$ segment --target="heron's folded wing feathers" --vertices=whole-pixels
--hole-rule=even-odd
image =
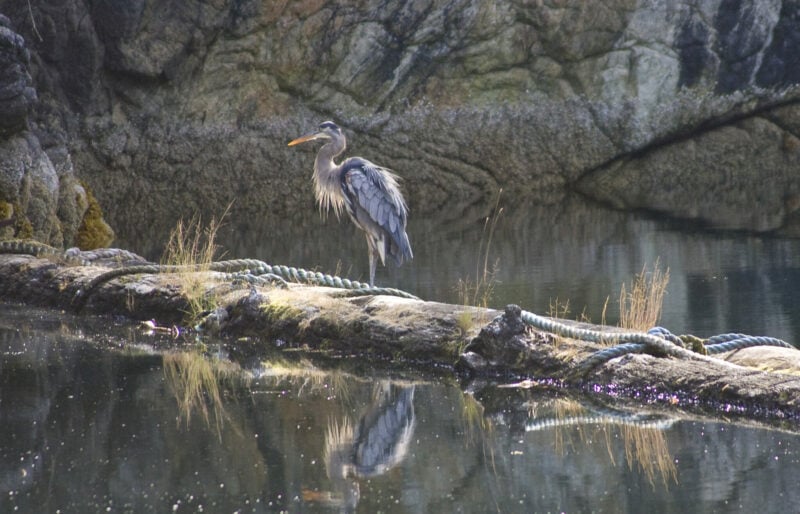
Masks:
[[[390,241],[388,252],[394,259],[397,264],[401,264],[404,260],[414,258],[405,229],[407,221],[407,208],[397,185],[396,177],[390,171],[358,158],[352,158],[343,163],[343,184],[351,214],[354,215],[357,207],[365,211],[372,223],[384,231]],[[378,234],[369,234],[377,239],[381,239]],[[367,227],[361,227],[368,231]]]

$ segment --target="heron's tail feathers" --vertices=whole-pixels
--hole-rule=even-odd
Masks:
[[[388,253],[392,258],[395,264],[398,266],[402,265],[405,261],[409,261],[413,259],[413,254],[408,236],[405,231],[402,231],[398,234],[396,234],[388,245]]]

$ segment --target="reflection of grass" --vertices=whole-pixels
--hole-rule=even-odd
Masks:
[[[178,422],[184,421],[188,428],[193,412],[199,412],[207,425],[211,426],[212,420],[219,435],[225,416],[220,383],[225,381],[229,384],[236,378],[241,376],[239,366],[227,361],[211,361],[199,352],[190,351],[188,352],[168,352],[163,355],[163,365],[166,384],[176,398],[179,411]]]
[[[619,302],[620,308],[620,320],[619,324],[622,328],[645,331],[657,325],[661,315],[663,300],[669,280],[669,269],[662,272],[659,266],[659,259],[655,260],[652,272],[648,272],[646,265],[629,286],[631,292],[627,291],[625,284],[622,285]]]
[[[586,412],[585,407],[575,400],[567,398],[558,398],[553,401],[551,406],[553,410],[554,414],[557,419],[564,419],[580,415]],[[566,444],[569,443],[571,447],[571,441],[565,441],[565,436],[566,430],[558,428],[554,431],[554,444],[556,451],[563,455],[566,451]],[[584,437],[583,431],[581,429],[581,436]]]
[[[635,462],[647,478],[649,483],[654,487],[656,475],[660,476],[665,486],[671,481],[677,483],[677,470],[674,462],[671,457],[663,430],[624,425],[621,428],[621,433],[624,444],[627,464],[632,469]]]
[[[353,450],[354,431],[353,424],[346,415],[341,419],[341,423],[333,419],[329,419],[325,434],[323,453],[323,459],[328,477],[333,480],[347,478],[353,473],[352,464],[349,458]]]
[[[204,228],[199,217],[194,217],[189,222],[179,221],[171,233],[170,238],[165,250],[165,256],[163,260],[165,264],[195,266],[197,271],[178,272],[178,280],[189,304],[188,321],[192,324],[198,321],[201,313],[216,307],[216,299],[206,293],[207,281],[200,272],[208,271],[218,249],[215,240],[221,223],[214,219]]]
[[[470,444],[476,441],[483,441],[487,433],[491,433],[493,429],[491,420],[484,416],[484,407],[472,394],[462,393],[458,398],[462,408],[461,409],[462,414],[461,419],[465,436],[465,441]]]
[[[614,465],[615,463],[613,442],[621,437],[629,470],[637,466],[653,487],[658,476],[665,486],[670,482],[677,482],[677,470],[670,453],[664,431],[658,428],[645,426],[638,426],[633,423],[626,423],[623,417],[617,423],[612,419],[600,419],[593,425],[588,422],[581,422],[574,425],[568,424],[563,427],[558,427],[554,430],[555,448],[561,455],[565,452],[567,443],[572,447],[572,441],[564,437],[577,432],[583,443],[597,438],[597,433],[601,432],[605,439],[608,455]],[[576,419],[581,420],[583,416],[590,415],[582,404],[572,399],[557,399],[550,405],[556,418],[562,420]],[[613,428],[619,428],[619,437],[613,435]],[[534,419],[537,413],[532,411],[529,416]]]

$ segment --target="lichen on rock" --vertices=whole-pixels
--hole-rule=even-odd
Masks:
[[[75,242],[78,247],[83,250],[89,250],[99,248],[109,247],[114,239],[114,230],[107,224],[103,218],[101,207],[95,197],[87,187],[83,185],[88,205],[76,235]]]

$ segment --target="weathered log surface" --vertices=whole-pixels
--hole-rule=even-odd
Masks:
[[[286,347],[335,356],[356,356],[364,362],[382,362],[398,367],[455,371],[463,378],[511,382],[527,381],[537,387],[562,387],[581,391],[615,401],[654,405],[665,408],[753,418],[795,429],[800,428],[800,352],[792,349],[754,348],[732,352],[731,360],[767,368],[779,369],[783,372],[768,372],[723,361],[718,364],[640,354],[621,357],[589,370],[582,370],[578,363],[602,347],[596,344],[572,340],[532,329],[517,317],[518,310],[509,307],[501,317],[494,310],[383,296],[348,296],[344,290],[291,283],[288,288],[236,286],[220,281],[217,273],[206,272],[206,295],[214,297],[216,322],[206,324],[222,337],[247,338],[248,351]],[[152,319],[159,324],[181,323],[189,305],[179,277],[173,274],[125,275],[99,285],[81,304],[74,301],[77,294],[107,268],[92,266],[74,266],[26,255],[0,255],[0,299],[70,310],[121,315],[136,319]]]

